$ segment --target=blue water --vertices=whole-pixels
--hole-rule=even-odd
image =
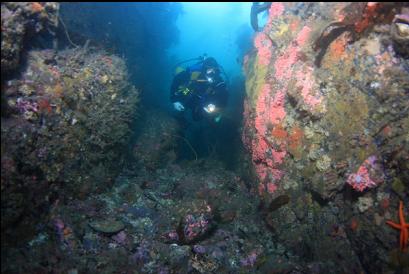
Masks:
[[[182,3],[184,13],[177,19],[177,26],[180,31],[179,43],[169,49],[169,55],[175,55],[178,60],[186,59],[198,56],[205,53],[217,59],[231,79],[241,74],[241,66],[237,61],[241,53],[237,41],[237,37],[244,29],[250,37],[252,34],[249,17],[249,12],[251,7],[251,3],[230,3],[226,2],[218,3],[205,2],[201,3]]]

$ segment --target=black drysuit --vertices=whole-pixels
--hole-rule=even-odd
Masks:
[[[227,105],[228,93],[226,84],[218,72],[212,78],[212,82],[208,81],[207,76],[204,71],[198,72],[192,71],[188,68],[174,77],[171,88],[170,98],[172,103],[179,102],[183,104],[185,108],[189,108],[192,109],[192,115],[194,120],[198,120],[202,118],[204,113],[203,107],[205,107],[209,104],[214,104],[218,108],[223,108]],[[197,77],[192,77],[193,73],[199,74]]]

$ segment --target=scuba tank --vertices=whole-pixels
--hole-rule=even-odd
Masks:
[[[194,64],[200,64],[204,62],[207,57],[208,57],[206,53],[202,54],[204,55],[198,57],[189,59],[176,63],[176,65],[174,67],[174,76],[187,69],[183,67],[180,65],[195,61],[198,61]],[[218,65],[221,75],[223,75],[226,85],[228,85],[228,77],[223,67],[219,64]]]
[[[181,66],[183,64],[195,61],[199,61],[196,63],[200,63],[204,61],[207,56],[205,53],[203,56],[201,56],[194,58],[188,59],[177,63],[174,67],[174,75],[176,75],[181,72],[185,70],[185,68]]]

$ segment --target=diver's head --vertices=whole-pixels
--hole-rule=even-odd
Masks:
[[[211,57],[204,59],[203,64],[204,72],[209,83],[213,83],[214,79],[214,76],[219,73],[219,66],[215,59]]]
[[[217,62],[214,58],[210,57],[208,58],[207,58],[203,61],[203,65],[206,69],[208,68],[212,68],[217,69],[219,66]]]

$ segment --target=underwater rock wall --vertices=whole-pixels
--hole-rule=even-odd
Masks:
[[[139,123],[139,133],[136,138],[132,153],[134,157],[134,161],[138,166],[138,168],[144,168],[151,171],[165,166],[175,161],[177,156],[176,153],[177,140],[184,137],[179,135],[179,125],[175,119],[163,113],[156,110],[150,110],[143,114],[144,118]]]
[[[1,47],[1,68],[2,76],[6,73],[10,73],[17,69],[20,64],[21,56],[26,45],[27,40],[33,37],[37,34],[45,32],[47,28],[53,30],[58,24],[58,18],[59,4],[54,2],[42,4],[38,2],[19,2],[15,3],[11,2],[1,3],[1,24],[2,28]]]
[[[123,59],[100,50],[96,50],[86,44],[82,47],[57,51],[49,49],[28,50],[23,66],[19,66],[19,75],[5,80],[3,74],[3,52],[3,36],[2,39],[2,90],[1,145],[1,197],[2,237],[13,242],[13,237],[3,233],[4,229],[12,229],[13,233],[18,233],[22,229],[19,240],[24,240],[22,235],[31,233],[30,227],[41,220],[41,214],[47,214],[47,209],[61,199],[73,197],[84,198],[91,193],[102,191],[111,185],[122,167],[131,134],[131,127],[138,104],[138,90],[128,82],[128,73]],[[2,15],[2,28],[10,23]],[[44,8],[48,5],[37,4]]]
[[[398,200],[404,200],[406,216],[408,216],[409,192],[409,106],[408,19],[409,11],[405,4],[373,3],[283,3],[275,2],[271,6],[268,20],[262,32],[257,33],[254,39],[255,50],[244,58],[244,68],[247,79],[242,140],[250,154],[254,172],[258,183],[254,187],[267,204],[281,193],[290,196],[290,203],[267,216],[265,222],[272,228],[279,241],[302,258],[318,261],[336,257],[351,258],[345,265],[341,264],[340,269],[350,273],[362,267],[371,273],[377,273],[387,269],[387,264],[402,268],[402,255],[399,250],[398,233],[384,222],[389,219],[397,220]],[[347,254],[352,251],[360,256]]]

